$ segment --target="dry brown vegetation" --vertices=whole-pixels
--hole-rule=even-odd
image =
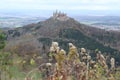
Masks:
[[[69,43],[69,51],[68,53],[64,50],[60,48],[57,42],[52,42],[52,44],[50,48],[49,59],[50,60],[46,63],[41,64],[38,68],[44,76],[43,78],[42,76],[42,80],[118,80],[116,75],[115,66],[115,60],[114,58],[110,58],[112,59],[108,62],[111,64],[110,67],[108,66],[106,62],[106,58],[104,56],[100,51],[96,51],[96,60],[93,60],[89,53],[85,48],[81,48],[81,50],[79,54],[77,48],[77,47],[71,43]],[[32,71],[37,70],[37,68],[29,72],[25,79],[28,80],[33,80],[29,75]]]

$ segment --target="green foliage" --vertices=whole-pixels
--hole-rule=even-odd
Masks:
[[[5,34],[3,34],[0,30],[0,49],[3,49],[5,46]]]
[[[19,37],[21,35],[19,31],[15,30],[8,30],[8,34],[12,36],[13,37]]]
[[[31,65],[35,65],[35,61],[32,57],[32,59],[30,59],[30,63]]]
[[[99,43],[95,40],[91,38],[90,37],[85,35],[81,32],[79,30],[73,29],[63,29],[65,30],[61,30],[60,34],[59,32],[59,37],[61,38],[74,40],[76,45],[79,47],[81,47],[81,46],[91,50],[95,50],[97,48],[102,51],[105,52],[109,52],[111,53],[116,50],[109,48],[111,47],[106,47]]]
[[[97,66],[98,66],[97,69],[97,74],[100,76],[106,75],[105,74],[103,67],[98,63]]]
[[[10,66],[12,66],[12,55],[10,53],[6,52],[0,52],[0,65],[1,75],[6,73],[7,74],[9,75],[9,78],[11,78],[11,75],[9,71]]]
[[[50,46],[50,44],[52,41],[52,39],[48,38],[39,38],[38,41],[41,42],[46,45]]]
[[[113,75],[117,78],[115,79],[118,80],[120,79],[120,68],[119,66],[116,70],[115,74]]]
[[[0,64],[1,66],[8,65],[12,65],[12,55],[10,53],[6,52],[0,52]]]

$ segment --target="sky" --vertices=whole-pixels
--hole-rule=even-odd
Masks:
[[[70,15],[119,15],[120,13],[120,0],[0,0],[0,13],[9,13],[7,14],[11,13],[18,14],[16,13],[26,14],[43,15],[48,15],[52,13],[53,11],[58,10],[66,13]]]

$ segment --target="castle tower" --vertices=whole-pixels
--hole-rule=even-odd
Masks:
[[[59,20],[64,21],[69,19],[69,17],[67,17],[67,16],[63,11],[63,14],[60,10],[58,13],[57,9],[54,13],[53,11],[53,18]]]

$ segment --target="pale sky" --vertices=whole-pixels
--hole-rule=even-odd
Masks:
[[[39,11],[37,12],[45,13],[43,12],[44,10],[46,14],[47,13],[50,11],[53,11],[58,10],[73,14],[78,14],[76,13],[90,15],[88,14],[99,15],[108,15],[106,14],[111,15],[109,14],[113,15],[117,15],[120,13],[120,0],[0,0],[0,10],[1,14],[3,12],[16,12],[16,11],[20,12],[24,11],[22,12],[26,12],[28,11],[30,13]]]

